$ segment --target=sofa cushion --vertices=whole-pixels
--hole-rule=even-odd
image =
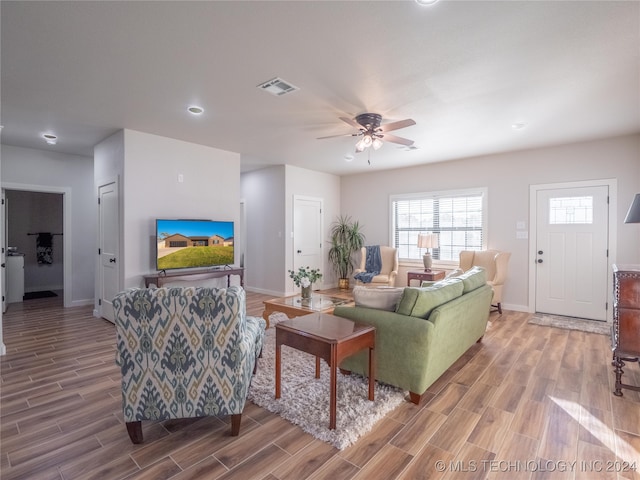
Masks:
[[[465,272],[460,268],[456,268],[456,269],[449,272],[447,274],[445,278],[450,278],[457,277],[463,274]]]
[[[385,286],[381,286],[373,288],[368,288],[361,286],[356,286],[353,290],[355,305],[365,307],[389,311],[395,311],[397,304],[403,293],[404,288],[398,288]]]
[[[458,297],[463,294],[463,282],[454,278],[455,279],[445,280],[428,287],[422,288],[414,288],[406,287],[396,309],[396,313],[427,319],[433,309]]]
[[[461,279],[463,283],[464,287],[463,293],[465,294],[478,288],[487,283],[485,269],[479,266],[475,266],[461,275],[455,278]]]

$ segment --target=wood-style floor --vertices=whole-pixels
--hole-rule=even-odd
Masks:
[[[217,479],[390,479],[485,478],[526,479],[639,478],[640,464],[640,393],[626,390],[621,398],[612,395],[613,383],[609,337],[528,324],[529,314],[506,312],[500,316],[493,314],[487,335],[430,388],[425,405],[403,404],[351,447],[340,451],[308,435],[285,420],[250,403],[246,405],[239,437],[229,437],[229,420],[213,418],[143,424],[145,444],[131,445],[123,422],[120,401],[120,374],[114,363],[114,325],[93,317],[91,307],[63,309],[59,298],[36,300],[11,305],[3,318],[7,355],[2,358],[0,477],[4,479]],[[265,295],[248,294],[248,313],[260,316]],[[626,381],[640,385],[639,364],[628,364]]]

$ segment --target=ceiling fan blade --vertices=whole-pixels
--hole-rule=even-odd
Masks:
[[[326,139],[340,137],[344,137],[357,136],[360,134],[354,133],[348,133],[346,134],[342,134],[334,135],[319,137],[316,139]]]
[[[357,129],[361,129],[364,128],[353,119],[346,117],[339,117],[340,119],[341,120],[353,127]]]
[[[382,134],[381,135],[381,140],[391,142],[404,145],[409,146],[413,145],[414,141],[394,135],[386,133]]]
[[[415,120],[409,119],[405,119],[405,120],[393,122],[391,123],[380,125],[378,131],[385,132],[400,129],[411,126],[416,124]]]

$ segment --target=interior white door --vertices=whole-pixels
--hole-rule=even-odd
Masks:
[[[1,197],[2,205],[0,211],[0,224],[2,227],[2,233],[0,236],[0,259],[2,276],[1,281],[2,309],[2,312],[6,312],[7,304],[7,284],[6,251],[8,239],[8,233],[7,226],[8,228],[7,215],[7,202],[4,189],[2,189]]]
[[[120,289],[119,280],[119,266],[118,262],[119,252],[119,213],[118,188],[117,183],[113,182],[99,187],[99,284],[99,292],[100,296],[99,311],[100,316],[114,323],[114,316],[112,300]]]
[[[322,199],[306,197],[294,196],[294,216],[293,223],[294,237],[293,241],[294,253],[294,271],[303,266],[322,270]]]
[[[608,186],[582,187],[541,190],[537,191],[536,268],[536,311],[544,313],[606,321],[608,262]]]

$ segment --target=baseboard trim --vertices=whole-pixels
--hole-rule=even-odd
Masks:
[[[94,305],[94,299],[90,298],[91,299],[73,300],[72,301],[70,307],[76,307]]]
[[[281,292],[263,289],[252,287],[244,286],[243,288],[248,292],[263,294],[267,295],[271,295],[275,297],[279,297],[286,296],[286,292]]]
[[[502,307],[505,311],[506,310],[521,312],[530,313],[529,308],[529,307],[525,305],[509,304],[502,303]]]

